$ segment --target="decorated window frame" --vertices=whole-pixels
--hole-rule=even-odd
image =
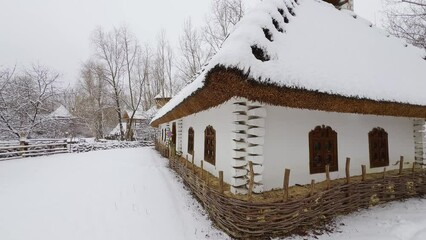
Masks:
[[[338,150],[337,133],[331,127],[322,125],[323,126],[316,126],[313,130],[309,132],[309,149],[310,155],[309,162],[310,174],[324,173],[326,165],[329,165],[329,172],[338,171],[338,155],[337,148]]]
[[[188,130],[188,147],[187,151],[189,154],[193,154],[194,152],[194,130],[191,126]]]
[[[368,136],[369,146],[370,164],[370,168],[384,167],[389,166],[389,153],[388,138],[388,134],[383,128],[377,127],[376,127],[369,132]]]
[[[204,160],[209,163],[213,165],[215,165],[216,161],[216,132],[215,130],[211,125],[207,126],[204,132]]]

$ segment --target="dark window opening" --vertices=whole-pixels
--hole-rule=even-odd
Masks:
[[[194,131],[192,127],[190,127],[188,131],[188,152],[189,154],[193,154],[194,152]]]
[[[272,42],[273,40],[272,39],[272,35],[270,31],[268,31],[270,30],[266,28],[262,28],[263,31],[265,36],[268,40]]]
[[[211,126],[207,126],[205,130],[205,134],[204,151],[204,159],[205,161],[211,163],[209,164],[215,165],[216,149],[216,134],[214,128]]]
[[[282,32],[283,32],[283,30],[280,26],[278,22],[278,21],[273,18],[272,19],[273,25],[274,25],[277,30],[277,31]]]
[[[331,127],[322,125],[324,126],[318,126],[313,130],[309,134],[309,140],[310,162],[310,173],[312,174],[325,172],[325,166],[329,165],[330,172],[334,171],[338,171],[337,145],[337,134]]]
[[[383,129],[379,127],[378,127],[369,132],[368,136],[369,140],[370,165],[370,168],[382,167],[389,166],[389,159],[388,140],[388,136],[387,132]]]
[[[175,147],[176,145],[176,124],[177,123],[173,122],[172,127],[172,142]]]
[[[270,59],[270,57],[265,53],[263,49],[258,47],[259,46],[254,45],[252,47],[251,45],[253,55],[257,58],[256,59],[263,61],[261,62],[269,61]]]

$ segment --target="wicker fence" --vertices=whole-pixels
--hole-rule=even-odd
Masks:
[[[202,204],[215,224],[233,238],[242,239],[254,239],[275,237],[307,232],[305,231],[325,227],[335,216],[349,213],[362,208],[367,208],[373,205],[416,196],[423,196],[426,192],[426,175],[423,169],[415,171],[405,171],[399,175],[385,174],[379,178],[366,179],[362,181],[334,185],[327,190],[323,190],[298,198],[289,197],[288,200],[279,200],[272,202],[260,202],[238,199],[230,196],[211,184],[211,180],[202,177],[194,171],[194,166],[186,160],[176,156],[170,158],[170,167],[180,175],[196,197]],[[156,149],[165,157],[169,157],[169,148],[156,143]]]

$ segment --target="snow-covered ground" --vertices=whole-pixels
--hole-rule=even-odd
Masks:
[[[182,183],[167,167],[167,162],[158,155],[150,148],[138,148],[134,149],[119,149],[76,154],[65,154],[0,162],[0,240],[64,240],[68,239],[79,240],[103,240],[160,239],[224,239],[228,236],[213,228],[200,206],[183,187]]]
[[[302,237],[290,238],[293,240],[311,240],[315,239],[324,240],[408,240],[426,240],[426,199],[411,199],[404,202],[394,202],[372,208],[338,218],[336,222],[337,227],[333,233],[329,234],[326,233],[320,236]]]
[[[0,240],[68,240],[110,240],[155,239],[230,239],[227,235],[213,227],[199,204],[194,200],[176,175],[167,168],[167,161],[160,157],[152,148],[137,148],[133,149],[119,149],[76,154],[65,154],[0,162]],[[407,240],[426,240],[426,200],[413,199],[408,201],[388,204],[337,219],[337,228],[335,233],[312,237],[296,237],[297,240],[310,239]]]

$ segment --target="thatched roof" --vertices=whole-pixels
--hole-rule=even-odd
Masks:
[[[361,19],[351,12],[337,10],[331,5],[322,1],[312,0],[265,0],[245,16],[225,42],[221,50],[214,56],[201,74],[159,111],[151,123],[155,125],[214,107],[236,96],[280,106],[339,112],[426,118],[426,80],[426,52],[387,35],[365,20]]]

